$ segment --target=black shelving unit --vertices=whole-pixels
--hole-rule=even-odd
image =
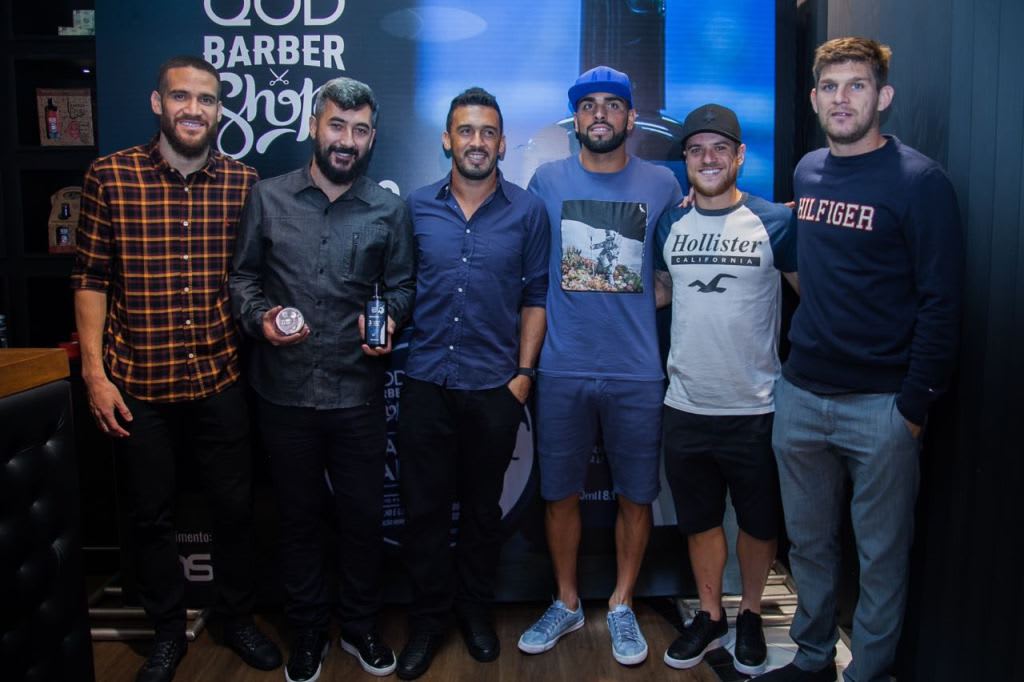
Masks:
[[[11,345],[26,347],[51,347],[69,339],[74,328],[73,295],[68,283],[74,256],[48,253],[49,196],[63,187],[81,185],[85,171],[98,154],[97,146],[41,146],[39,138],[35,88],[89,89],[92,94],[94,140],[98,132],[95,68],[96,62],[94,37],[57,36],[57,25],[71,25],[73,9],[94,9],[94,0],[51,0],[45,3],[20,0],[0,4],[0,145],[0,313],[7,313]],[[97,431],[89,414],[78,361],[71,361],[71,381],[82,506],[82,536],[86,547],[85,562],[88,574],[109,575],[119,564],[112,450],[108,439]]]
[[[80,185],[88,165],[97,155],[97,147],[70,146],[44,147],[39,141],[36,88],[87,89],[93,94],[93,130],[97,128],[95,100],[95,41],[93,37],[57,36],[57,25],[71,25],[73,9],[93,9],[94,0],[52,0],[46,3],[23,2],[3,3],[0,9],[0,68],[2,72],[0,126],[4,130],[0,156],[0,312],[7,315],[10,341],[13,346],[47,347],[68,340],[74,328],[72,294],[67,284],[73,257],[63,254],[49,254],[47,230],[51,195],[63,186]]]

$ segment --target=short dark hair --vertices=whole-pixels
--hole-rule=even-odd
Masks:
[[[859,37],[842,37],[827,41],[816,49],[812,71],[816,87],[824,67],[847,62],[857,62],[867,64],[871,69],[874,76],[876,88],[880,88],[887,84],[889,65],[892,54],[890,47],[875,40]]]
[[[322,86],[316,96],[313,108],[313,116],[318,119],[325,109],[328,99],[342,109],[351,111],[368,105],[371,110],[371,125],[375,129],[377,124],[378,112],[378,104],[371,88],[363,82],[347,77],[338,77],[329,81]]]
[[[499,106],[495,97],[483,88],[474,86],[467,89],[452,99],[447,115],[446,120],[445,130],[449,132],[452,124],[454,110],[460,107],[469,106],[481,106],[491,108],[497,112],[499,120],[499,132],[503,132],[503,117]]]
[[[220,97],[221,83],[219,74],[212,64],[200,57],[188,55],[180,55],[171,58],[164,62],[159,69],[157,81],[157,90],[161,95],[165,94],[167,85],[167,74],[169,70],[177,68],[192,68],[206,72],[213,76],[217,83],[217,96]]]

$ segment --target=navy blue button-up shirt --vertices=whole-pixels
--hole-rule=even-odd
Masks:
[[[412,334],[406,368],[409,377],[456,389],[481,390],[505,384],[514,376],[519,360],[519,311],[522,306],[544,307],[546,299],[550,234],[546,209],[539,199],[499,175],[498,187],[467,221],[455,197],[450,193],[450,176],[413,192],[408,198],[417,255],[417,277]]]

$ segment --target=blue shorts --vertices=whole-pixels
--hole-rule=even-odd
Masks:
[[[600,429],[611,473],[614,492],[637,504],[648,504],[656,499],[660,490],[659,461],[662,408],[665,389],[662,381],[637,381],[563,377],[554,377],[541,373],[538,378],[537,395],[537,415],[538,453],[541,475],[541,493],[545,500],[558,501],[583,492],[587,470]]]

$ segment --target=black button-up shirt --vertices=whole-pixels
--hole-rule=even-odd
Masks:
[[[243,213],[229,284],[233,312],[245,332],[255,338],[248,381],[265,400],[280,405],[326,409],[351,407],[382,399],[385,361],[363,355],[357,320],[376,280],[381,283],[391,318],[400,326],[408,319],[415,287],[413,238],[407,207],[399,197],[362,176],[334,203],[313,183],[308,164],[296,171],[257,183],[251,191]],[[274,347],[262,336],[262,315],[275,305],[298,307],[310,329],[309,337],[296,345]]]
[[[515,375],[520,344],[519,313],[522,306],[545,307],[547,293],[550,233],[546,209],[541,199],[499,176],[497,188],[467,221],[455,197],[450,192],[450,177],[412,192],[408,201],[414,224],[418,266],[416,304],[406,372],[410,377],[455,389],[481,390],[505,384]]]

